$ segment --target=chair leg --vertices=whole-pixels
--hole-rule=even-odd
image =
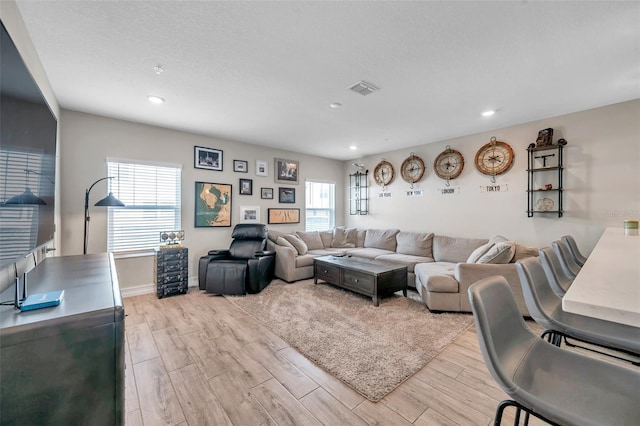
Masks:
[[[504,410],[508,407],[512,406],[516,408],[516,413],[514,422],[514,426],[518,426],[520,422],[520,417],[521,411],[524,411],[524,425],[527,426],[529,423],[530,414],[537,418],[553,426],[561,426],[556,423],[539,414],[533,412],[527,408],[517,402],[513,400],[505,400],[500,402],[496,410],[496,414],[494,422],[494,426],[500,426]]]

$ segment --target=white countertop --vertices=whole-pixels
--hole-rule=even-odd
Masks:
[[[562,306],[565,311],[619,323],[640,327],[640,236],[625,236],[623,228],[607,228],[569,289],[563,298]]]

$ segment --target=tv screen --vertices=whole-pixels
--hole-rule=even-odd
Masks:
[[[23,256],[53,239],[54,230],[55,182],[55,164],[57,121],[4,26],[0,23],[0,133],[0,270]]]

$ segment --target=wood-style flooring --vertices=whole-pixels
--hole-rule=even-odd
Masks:
[[[491,425],[497,404],[507,396],[492,380],[482,360],[473,325],[422,369],[377,403],[372,403],[330,374],[319,368],[250,316],[222,297],[209,295],[191,288],[188,294],[159,299],[152,295],[137,296],[125,299],[126,359],[126,376],[125,405],[127,426],[142,425],[230,425],[241,426],[264,425],[487,425]],[[507,409],[503,422],[513,424],[513,410]],[[544,424],[534,419],[529,424]]]

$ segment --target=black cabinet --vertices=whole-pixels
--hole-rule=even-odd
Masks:
[[[559,144],[537,147],[533,143],[528,149],[528,187],[527,192],[528,196],[527,217],[532,217],[536,214],[556,214],[561,218],[563,215],[563,183],[564,161],[563,156],[564,144]]]
[[[188,249],[183,247],[176,247],[162,246],[156,251],[155,262],[155,269],[156,293],[158,298],[174,294],[185,294],[188,290]]]

